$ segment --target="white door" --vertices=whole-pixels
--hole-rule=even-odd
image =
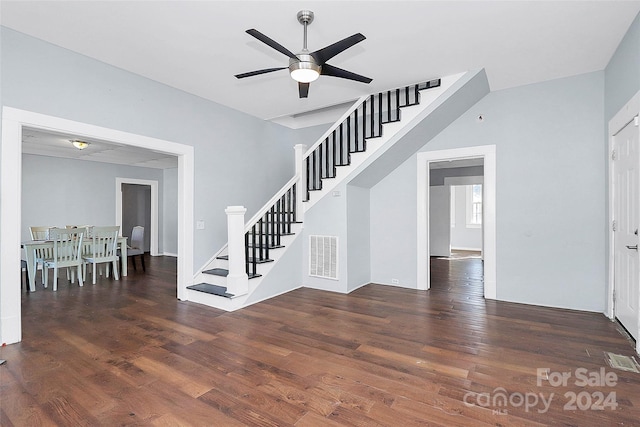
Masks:
[[[638,341],[639,302],[640,298],[640,254],[638,250],[640,219],[639,181],[640,177],[639,171],[640,158],[638,130],[635,120],[631,122],[614,137],[614,146],[615,160],[613,161],[614,175],[615,259],[614,281],[615,299],[614,305],[615,316],[633,337]]]

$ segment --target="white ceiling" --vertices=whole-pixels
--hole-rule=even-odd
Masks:
[[[87,147],[81,150],[74,147],[70,141],[78,138],[72,135],[48,132],[32,129],[23,129],[23,144],[22,149],[24,154],[31,154],[99,162],[160,169],[175,168],[179,167],[177,157],[154,151],[126,145],[92,139],[82,138],[82,141],[89,143]]]
[[[474,69],[485,68],[492,91],[604,69],[640,8],[640,1],[233,1],[15,1],[1,0],[1,21],[2,25],[260,118],[271,119],[295,128],[317,123],[309,112],[320,110],[321,122],[332,120],[329,107],[351,101],[365,94]],[[233,74],[288,65],[288,58],[245,33],[253,27],[296,53],[302,48],[302,28],[295,17],[300,9],[314,10],[316,20],[308,27],[309,50],[314,51],[359,31],[368,38],[330,60],[330,64],[373,78],[371,85],[325,76],[310,84],[309,99],[299,99],[296,85],[285,70],[239,80]]]

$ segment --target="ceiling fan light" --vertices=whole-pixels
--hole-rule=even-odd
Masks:
[[[289,68],[291,76],[295,81],[302,83],[309,83],[316,80],[320,74],[320,66],[315,63],[310,55],[306,54],[300,54],[299,56],[300,60],[296,61],[291,60]]]
[[[297,69],[292,71],[291,72],[291,77],[295,80],[302,83],[307,83],[315,81],[319,77],[319,73],[315,70],[311,69]]]
[[[82,150],[88,147],[90,144],[87,142],[79,140],[70,140],[71,144],[76,148],[80,150]]]

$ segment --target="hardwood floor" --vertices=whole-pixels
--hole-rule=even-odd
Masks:
[[[552,425],[583,426],[640,425],[640,374],[613,370],[604,362],[604,351],[633,356],[633,346],[604,315],[483,300],[480,259],[432,260],[432,290],[420,291],[370,284],[347,296],[303,288],[231,314],[175,299],[175,259],[164,257],[147,258],[147,272],[135,271],[120,281],[102,278],[96,285],[86,284],[82,289],[61,280],[57,294],[45,289],[23,294],[23,342],[1,348],[0,357],[8,361],[0,367],[0,426],[76,425],[313,426],[351,425],[366,426],[531,426]],[[594,382],[580,387],[585,375]],[[570,373],[563,386],[562,373]],[[608,384],[593,384],[607,378]],[[591,408],[599,402],[604,409]]]

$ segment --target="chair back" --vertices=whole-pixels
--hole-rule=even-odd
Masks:
[[[144,226],[134,226],[132,232],[130,246],[131,248],[136,249],[144,250]]]
[[[103,227],[94,226],[92,229],[92,254],[94,259],[113,259],[116,257],[117,249],[117,241],[120,230],[120,226],[101,226]]]
[[[58,263],[72,265],[82,262],[81,251],[83,238],[85,230],[83,229],[68,229],[52,228],[49,232],[49,238],[54,241],[53,254],[53,260]]]
[[[55,227],[47,226],[30,226],[29,229],[32,241],[33,240],[47,240],[50,238],[49,235],[49,230]]]

